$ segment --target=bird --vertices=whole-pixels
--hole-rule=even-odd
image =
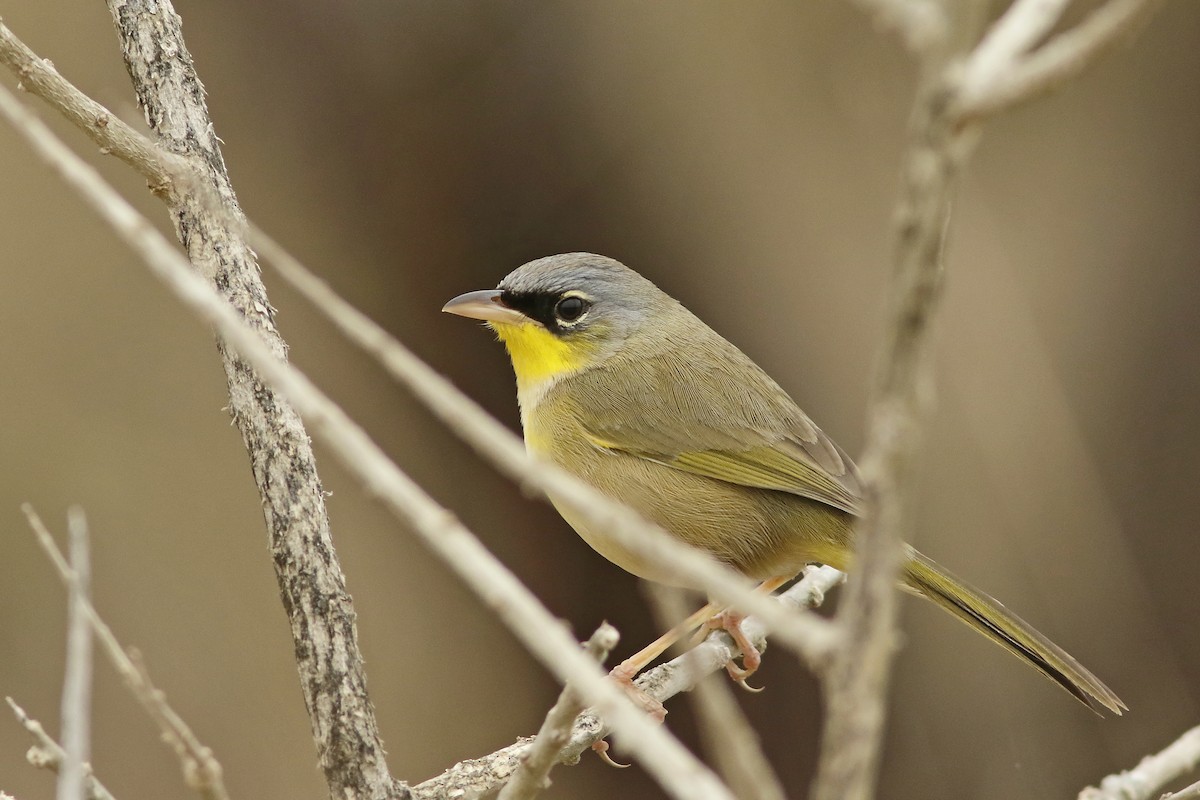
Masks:
[[[505,345],[515,374],[525,448],[628,506],[673,536],[770,589],[783,584],[811,562],[850,569],[856,522],[866,514],[863,481],[851,458],[806,415],[784,389],[744,353],[649,280],[613,258],[580,252],[549,256],[525,263],[504,277],[495,289],[467,292],[448,301],[442,311],[485,322]],[[929,600],[1030,665],[1098,714],[1103,708],[1119,714],[1128,707],[1106,685],[1068,653],[992,597],[965,582],[907,544],[900,587]],[[552,493],[549,500],[574,530],[597,552],[626,571],[649,581],[678,585],[674,571],[631,550]],[[742,681],[758,666],[758,653],[740,632],[741,615],[726,613],[713,624],[729,631],[742,651],[743,669],[730,665],[730,674]]]

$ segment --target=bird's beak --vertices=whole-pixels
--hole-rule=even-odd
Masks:
[[[454,298],[443,306],[442,311],[465,317],[494,322],[512,324],[524,324],[531,321],[524,314],[503,304],[499,290],[482,290],[465,293]]]

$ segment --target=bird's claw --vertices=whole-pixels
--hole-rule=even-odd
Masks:
[[[725,668],[731,679],[745,690],[751,693],[759,693],[764,691],[765,687],[755,687],[751,686],[747,683],[747,679],[758,670],[754,669],[744,669],[738,666],[732,658],[726,663]]]
[[[606,740],[602,739],[593,744],[591,748],[605,763],[614,768],[623,769],[629,767],[631,764],[624,764],[617,762],[608,754],[609,748],[609,744]]]

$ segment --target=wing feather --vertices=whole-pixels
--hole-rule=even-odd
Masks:
[[[667,330],[688,332],[685,337],[665,335],[653,339],[649,353],[644,338],[636,357],[618,352],[603,364],[571,378],[587,396],[588,413],[579,419],[594,446],[619,451],[718,480],[807,497],[855,515],[862,513],[861,482],[851,459],[807,417],[781,387],[739,350],[693,316],[694,325],[667,325]],[[684,308],[676,305],[675,312],[691,316]]]

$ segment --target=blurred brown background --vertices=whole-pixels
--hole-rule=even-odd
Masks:
[[[644,272],[758,360],[851,453],[857,452],[889,272],[889,222],[914,72],[898,45],[847,3],[542,2],[178,2],[239,197],[249,215],[511,426],[517,419],[509,365],[486,331],[437,311],[455,293],[490,286],[524,260],[570,249],[607,253]],[[1124,719],[1097,719],[1037,675],[929,606],[908,600],[882,780],[884,798],[1063,798],[1200,723],[1200,627],[1196,623],[1200,454],[1200,4],[1170,3],[1137,42],[1064,91],[992,124],[967,175],[956,210],[938,349],[938,405],[929,425],[920,510],[920,547],[1032,620],[1109,682],[1133,709]],[[160,686],[221,759],[236,798],[323,797],[245,454],[224,410],[225,388],[209,332],[190,318],[7,128],[0,127],[0,238],[5,279],[0,296],[0,649],[0,688],[57,731],[65,616],[63,593],[17,510],[29,500],[61,531],[68,503],[84,505],[94,526],[95,602],[124,642],[141,647]],[[337,541],[358,609],[372,692],[395,774],[414,782],[534,731],[557,687],[452,579],[319,448]],[[607,617],[623,631],[622,657],[653,634],[634,580],[594,555],[546,506],[522,498],[266,272],[292,355],[582,636]],[[138,116],[102,2],[11,0],[0,5],[7,24],[70,79],[128,119]],[[175,761],[103,662],[97,668],[94,764],[117,797],[187,797]],[[767,693],[743,699],[793,796],[804,796],[813,765],[820,710],[814,682],[790,656],[774,651],[761,674]],[[613,771],[590,759],[556,773],[553,797],[660,797],[640,770]],[[0,713],[0,787],[26,800],[53,796],[51,778],[23,764],[26,735]],[[138,179],[30,101],[160,224],[166,217]],[[693,742],[686,702],[673,703],[669,725]]]

